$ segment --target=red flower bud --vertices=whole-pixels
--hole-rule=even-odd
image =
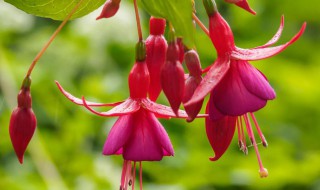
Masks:
[[[117,12],[119,8],[120,4],[120,1],[122,0],[108,0],[105,4],[101,13],[96,19],[97,20],[104,18],[109,18],[114,16]]]
[[[150,75],[150,87],[148,91],[150,99],[150,100],[155,101],[158,97],[162,89],[160,79],[160,72],[165,62],[166,56],[167,46],[168,46],[166,41],[163,35],[164,33],[166,21],[163,19],[155,18],[151,17],[150,20],[150,36],[147,38],[146,43],[146,55],[147,53],[146,61]]]
[[[179,48],[175,40],[173,42],[169,43],[167,54],[166,62],[162,69],[161,74],[161,84],[164,92],[168,100],[173,111],[177,114],[180,104],[181,104],[184,92],[184,71],[182,66],[179,60]]]
[[[185,103],[189,101],[193,95],[196,89],[199,85],[202,80],[202,71],[200,63],[199,57],[196,51],[192,50],[191,50],[185,53],[185,62],[189,71],[189,77],[186,79],[185,84],[185,90],[183,99],[183,103]],[[186,111],[189,117],[188,117],[187,121],[189,122],[193,121],[196,116],[197,116],[201,109],[203,102],[204,98],[202,100],[194,104],[188,105],[184,105]]]
[[[145,61],[146,57],[146,46],[144,42],[141,41],[137,43],[136,48],[136,62],[130,72],[128,80],[130,93],[130,97],[133,98],[145,98],[147,97],[147,93],[149,88],[150,80],[149,72]]]
[[[28,78],[26,78],[17,97],[18,101],[18,107],[14,109],[11,115],[10,123],[9,128],[10,137],[15,151],[20,163],[23,164],[23,157],[26,149],[34,133],[37,123],[35,115],[32,109],[32,101],[30,91],[30,84],[31,80]]]

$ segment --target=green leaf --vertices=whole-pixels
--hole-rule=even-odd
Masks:
[[[192,48],[194,44],[194,26],[192,20],[192,12],[193,10],[192,5],[192,1],[190,0],[142,0],[142,3],[146,10],[152,15],[156,17],[160,17],[165,18],[170,21],[175,29],[177,37],[178,36],[179,36],[183,37],[184,43],[184,44],[190,48]]]
[[[56,20],[63,20],[75,6],[79,1],[80,0],[5,0],[5,1],[26,12],[27,13],[37,16],[42,17],[50,18]],[[106,0],[84,0],[77,11],[75,13],[72,17],[72,19],[78,18],[88,14],[90,13],[102,5]]]

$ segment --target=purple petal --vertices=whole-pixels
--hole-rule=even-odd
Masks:
[[[210,119],[210,117],[206,118],[205,122],[206,128],[206,132],[208,139],[215,154],[214,158],[210,158],[211,161],[215,161],[219,159],[222,156],[229,146],[232,140],[235,131],[236,119],[238,117],[225,116],[217,120],[214,121]],[[208,105],[207,107],[207,113],[208,111]]]
[[[229,70],[223,79],[219,84],[212,92],[212,100],[217,109],[223,114],[233,116],[239,116],[244,114],[248,112],[253,112],[258,110],[265,106],[267,101],[258,97],[250,92],[245,86],[242,81],[236,62],[232,62]]]
[[[75,97],[71,94],[64,90],[61,85],[60,85],[58,81],[55,81],[55,82],[59,89],[65,97],[71,101],[72,102],[78,105],[82,105],[83,107],[83,101],[80,99]],[[101,106],[116,106],[122,103],[123,102],[109,103],[98,103],[86,101],[87,105],[90,106],[98,107]]]
[[[119,105],[110,110],[106,112],[97,112],[87,105],[86,101],[83,96],[83,98],[82,98],[84,106],[90,111],[95,114],[101,116],[109,117],[114,116],[120,116],[134,113],[140,109],[140,105],[138,101],[132,100],[134,99],[129,98],[125,101]]]
[[[277,42],[281,36],[284,26],[284,17],[282,14],[281,18],[281,22],[278,30],[274,36],[273,35],[272,39],[265,44],[264,45],[253,48],[254,49],[269,47],[270,46]]]
[[[281,52],[286,49],[286,48],[297,40],[299,39],[299,38],[303,33],[306,27],[306,23],[304,23],[301,28],[299,32],[288,42],[282,45],[281,45],[274,47],[265,48],[251,49],[244,49],[236,47],[236,48],[233,52],[232,50],[231,57],[232,59],[247,60],[247,61],[254,60],[258,60],[267,58],[275,55]]]
[[[261,72],[255,68],[246,61],[237,61],[236,65],[237,65],[240,76],[245,87],[253,94],[261,98],[261,99],[270,100],[275,98],[276,96],[275,92]]]
[[[106,155],[121,154],[123,150],[122,149],[123,146],[127,141],[132,133],[133,127],[132,128],[133,122],[132,115],[123,115],[125,116],[120,116],[113,126],[108,136],[103,148],[103,154]]]
[[[141,110],[137,112],[132,115],[132,122],[130,126],[133,130],[130,136],[123,149],[123,156],[125,160],[140,161],[157,161],[161,160],[164,155],[164,150],[168,152],[172,152],[173,154],[173,149],[169,139],[165,137],[169,137],[162,134],[157,134],[161,131],[162,132],[161,126],[153,114],[145,110],[141,109]],[[164,140],[166,142],[160,142]],[[162,146],[164,143],[165,147]]]
[[[230,66],[230,59],[227,57],[221,58],[217,57],[219,58],[216,61],[207,73],[207,74],[203,79],[195,91],[193,95],[189,101],[184,104],[185,106],[189,106],[203,100],[205,96],[209,93],[216,87],[227,72]]]

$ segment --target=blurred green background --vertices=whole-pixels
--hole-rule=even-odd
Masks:
[[[105,157],[101,152],[106,137],[116,118],[104,118],[93,115],[84,109],[71,103],[60,94],[53,80],[58,80],[68,91],[79,97],[85,95],[88,100],[103,102],[115,102],[128,98],[127,75],[134,61],[134,46],[137,40],[136,26],[131,1],[123,1],[120,10],[113,19],[95,21],[100,9],[87,16],[68,23],[38,63],[33,74],[32,94],[33,98],[33,108],[38,120],[37,130],[26,152],[24,164],[20,165],[13,150],[8,133],[8,125],[12,109],[16,106],[16,97],[22,80],[32,60],[48,39],[60,22],[33,17],[0,0],[0,186],[1,190],[40,189],[58,190],[73,189],[79,190],[102,189],[119,189],[122,160],[120,156]],[[258,68],[266,75],[278,94],[274,101],[269,101],[266,107],[255,114],[269,143],[268,149],[259,146],[264,165],[269,171],[269,178],[260,179],[256,157],[253,148],[249,148],[249,155],[245,156],[238,149],[236,137],[225,154],[218,162],[210,162],[208,158],[214,155],[206,137],[203,118],[191,123],[176,119],[160,120],[167,130],[175,149],[175,157],[165,158],[160,162],[143,162],[144,189],[172,190],[251,189],[320,189],[320,87],[320,15],[319,10],[320,2],[315,0],[298,1],[284,0],[248,0],[258,14],[253,16],[238,8],[219,0],[217,3],[221,12],[233,29],[237,46],[244,48],[249,48],[263,44],[271,38],[278,28],[281,15],[285,14],[285,29],[279,43],[285,43],[297,32],[304,21],[308,22],[307,28],[303,36],[280,55],[264,60],[251,63]],[[197,28],[196,44],[204,68],[216,59],[215,51],[208,37]],[[207,21],[201,2],[196,1],[198,14],[203,23]],[[144,37],[148,36],[148,14],[141,11],[144,27]],[[169,105],[162,94],[159,102]]]

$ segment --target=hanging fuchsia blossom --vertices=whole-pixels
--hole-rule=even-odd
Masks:
[[[234,4],[238,6],[239,7],[240,7],[254,15],[257,13],[252,9],[251,8],[248,3],[247,0],[225,0],[226,2]]]
[[[242,49],[235,46],[233,34],[231,29],[228,24],[222,17],[217,10],[215,3],[210,0],[204,1],[209,18],[209,33],[218,55],[217,59],[208,71],[198,87],[195,91],[193,97],[185,105],[193,105],[202,100],[206,95],[210,93],[210,99],[207,105],[206,112],[209,116],[206,120],[206,125],[207,135],[211,145],[215,153],[215,157],[211,158],[212,161],[219,159],[227,149],[232,139],[236,127],[239,135],[239,143],[240,149],[247,153],[247,147],[243,128],[246,127],[251,142],[255,149],[260,167],[260,173],[261,177],[267,177],[268,173],[262,164],[253,132],[250,121],[248,116],[251,115],[259,135],[264,146],[268,145],[253,114],[252,113],[264,107],[268,100],[274,99],[276,95],[266,78],[261,72],[249,64],[248,61],[264,59],[275,55],[284,50],[301,36],[305,29],[306,25],[305,22],[299,32],[287,43],[274,47],[268,47],[275,43],[281,35],[284,24],[284,20],[282,16],[280,27],[274,37],[264,45],[251,49]]]
[[[156,117],[165,118],[177,117],[170,107],[158,104],[148,99],[147,94],[150,81],[149,74],[145,60],[145,47],[141,41],[137,47],[137,60],[130,73],[128,81],[129,83],[130,97],[123,102],[107,104],[88,102],[84,98],[80,99],[76,98],[64,90],[58,82],[56,82],[60,90],[68,99],[77,104],[85,106],[90,111],[100,116],[109,117],[117,116],[119,117],[113,126],[108,136],[103,148],[103,155],[115,155],[122,154],[124,160],[123,173],[121,183],[121,189],[126,189],[127,185],[131,179],[135,170],[135,162],[148,161],[160,161],[165,156],[174,156],[174,151],[168,135],[163,127]],[[91,106],[115,106],[114,108],[106,112],[98,112],[92,109]],[[187,113],[179,109],[178,114],[180,118],[187,118]],[[132,166],[131,162],[134,162],[134,170],[131,169]]]
[[[32,101],[30,91],[31,79],[28,77],[26,77],[23,82],[21,89],[18,95],[18,106],[13,111],[11,115],[10,121],[9,130],[11,141],[15,151],[20,163],[22,164],[25,151],[35,131],[37,123],[35,114],[32,109]]]

